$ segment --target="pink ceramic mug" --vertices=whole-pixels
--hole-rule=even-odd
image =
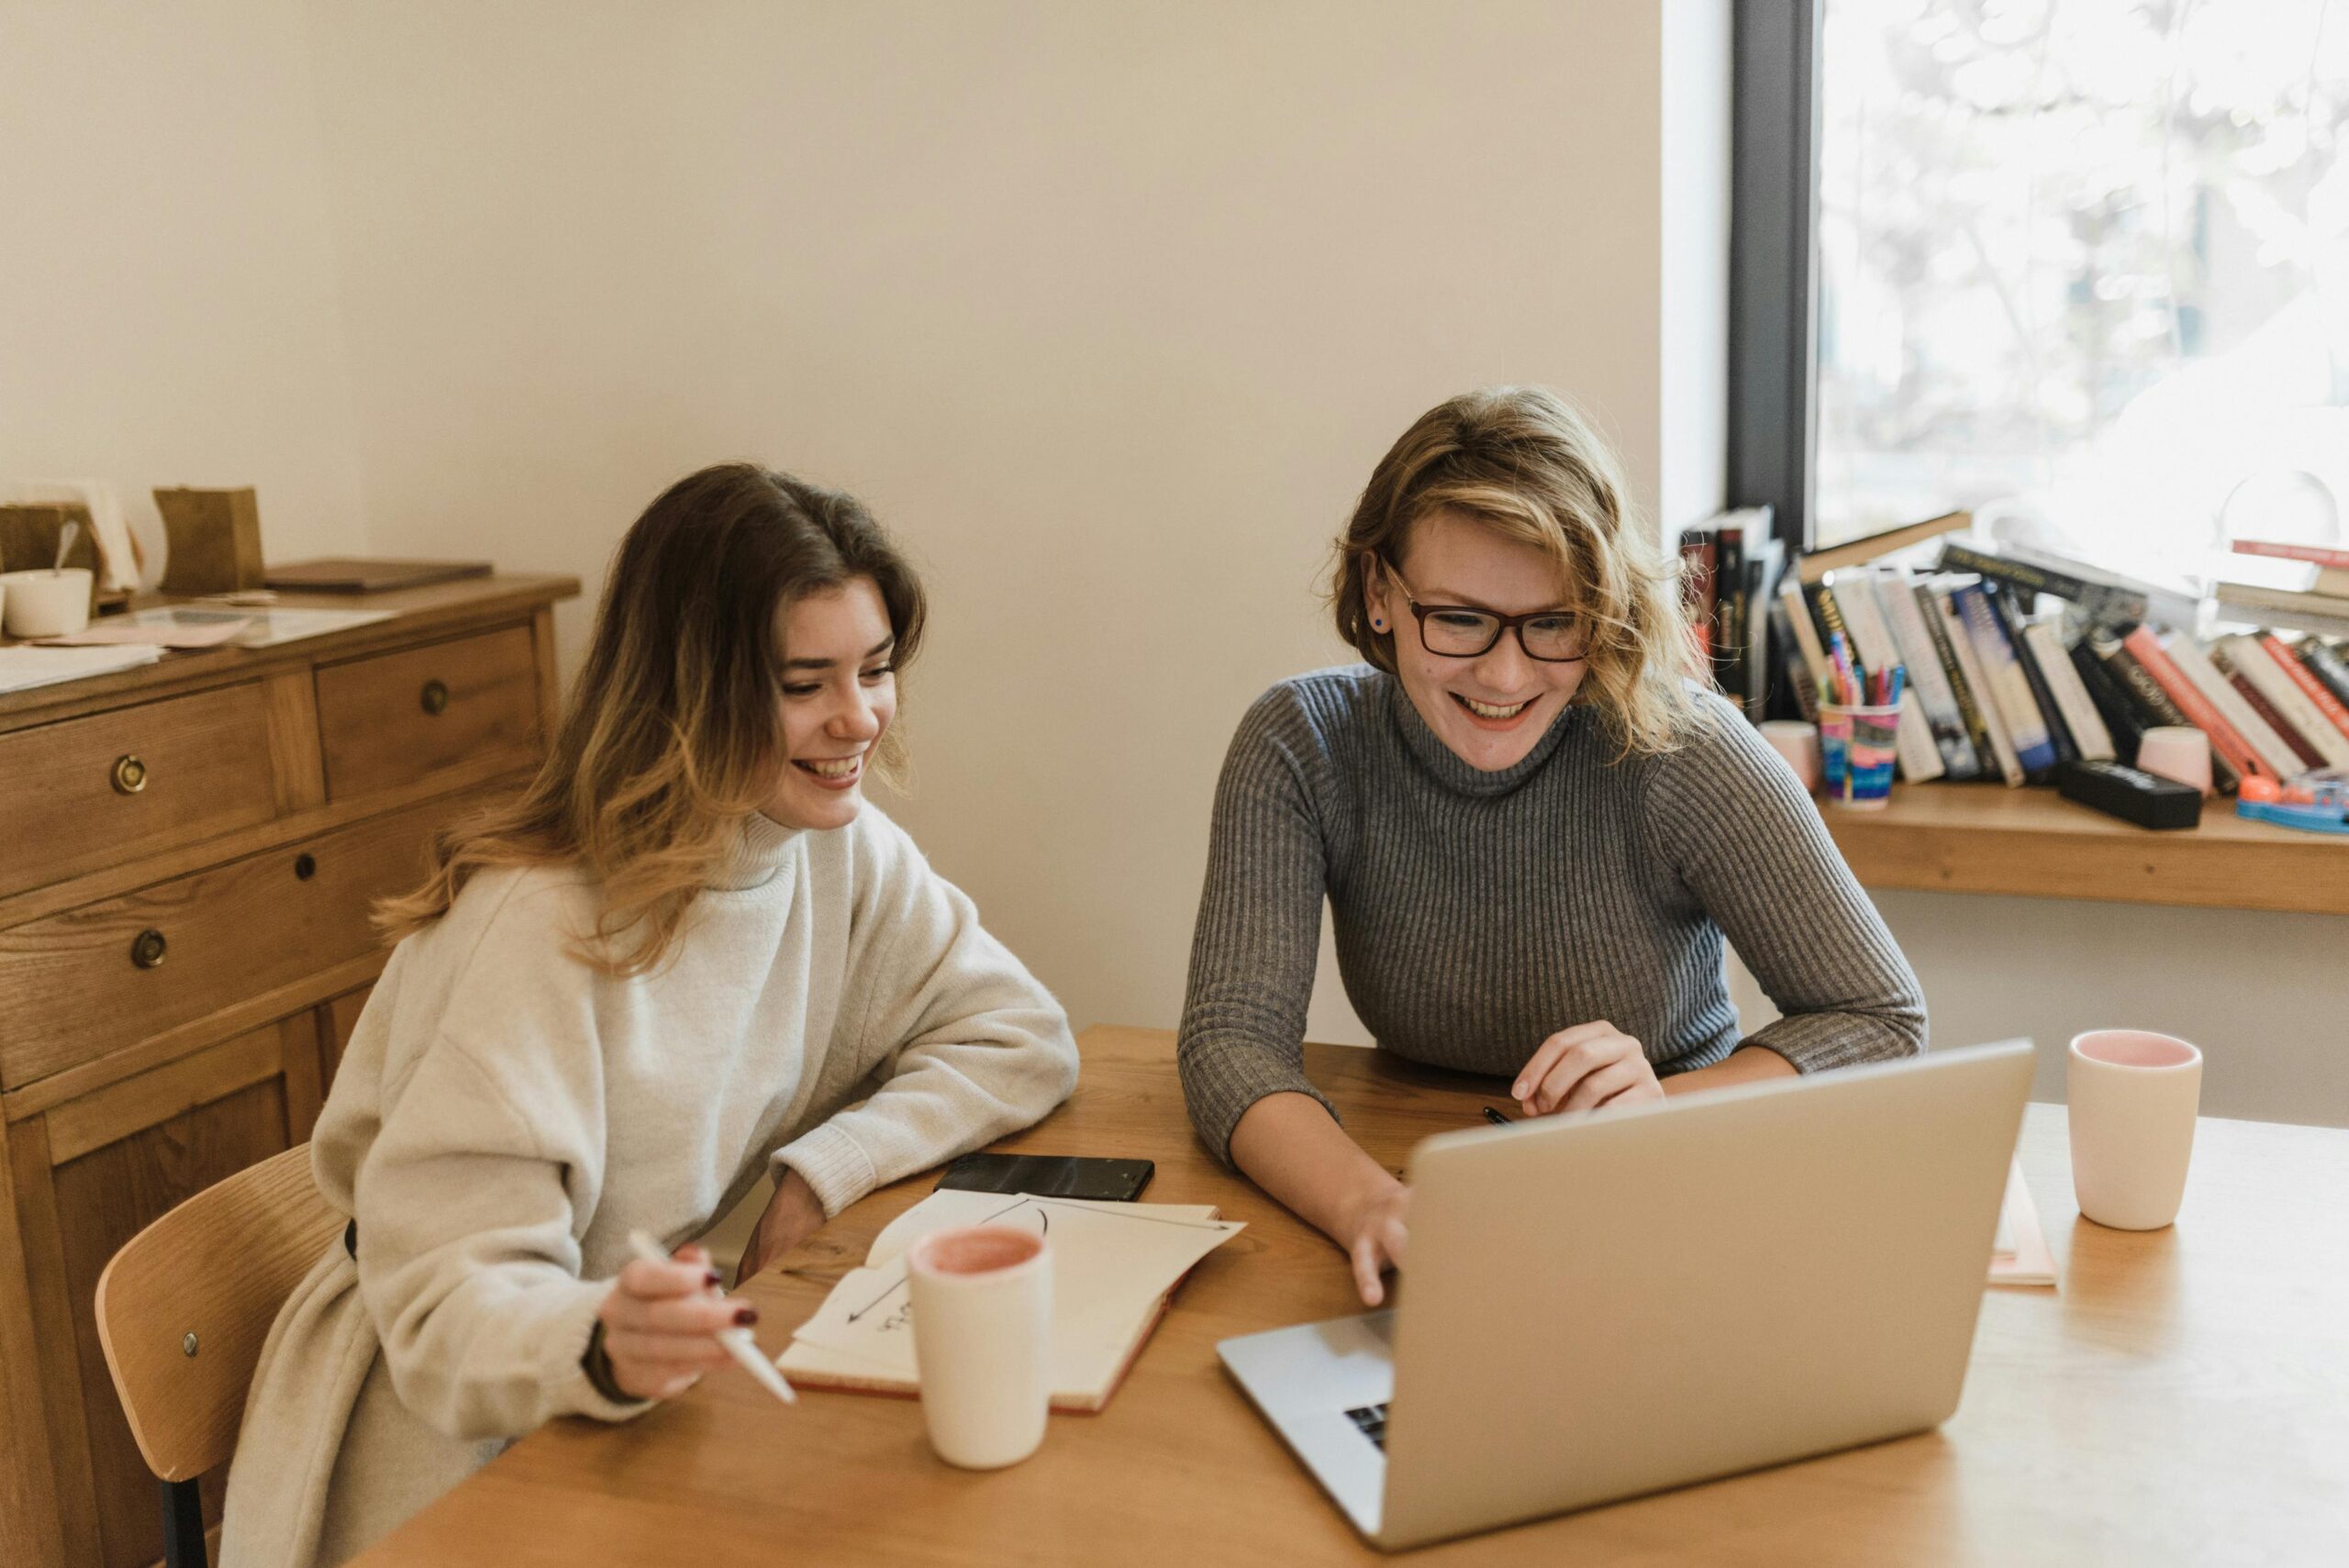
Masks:
[[[2121,1229],[2155,1229],[2172,1224],[2181,1205],[2194,1135],[2203,1058],[2196,1046],[2169,1036],[2126,1029],[2083,1032],[2070,1042],[2066,1092],[2075,1195],[2082,1216],[2099,1224]]]

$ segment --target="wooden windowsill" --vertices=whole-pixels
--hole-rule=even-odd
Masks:
[[[2349,836],[2318,834],[2244,820],[2224,798],[2207,803],[2199,828],[2170,831],[2145,830],[2064,799],[2050,787],[2009,789],[1992,784],[1898,784],[1886,809],[1865,813],[1822,805],[1824,819],[1858,880],[1868,887],[2349,915]]]

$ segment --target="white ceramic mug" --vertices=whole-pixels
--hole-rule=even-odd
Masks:
[[[2202,1068],[2202,1055],[2194,1045],[2168,1036],[2127,1029],[2080,1033],[2069,1044],[2067,1076],[2069,1134],[2076,1200],[2084,1218],[2110,1228],[2139,1230],[2161,1229],[2174,1222],[2182,1200],[2193,1140]]]
[[[2142,737],[2135,764],[2141,771],[2194,786],[2208,797],[2213,791],[2210,746],[2205,732],[2194,727],[2165,726],[2146,729]]]
[[[36,638],[71,634],[83,630],[88,623],[94,573],[87,568],[68,568],[59,573],[42,568],[0,574],[0,587],[5,587],[5,605],[0,606],[0,624],[11,637]]]
[[[1051,1260],[1044,1240],[1037,1233],[1005,1226],[980,1226],[936,1232],[915,1242],[907,1254],[915,1353],[925,1423],[933,1450],[949,1463],[971,1469],[998,1469],[1028,1458],[1040,1445],[1045,1432],[1050,1394]]]
[[[1806,791],[1817,792],[1821,781],[1821,756],[1818,728],[1811,723],[1797,720],[1766,720],[1757,727],[1764,740],[1787,761]]]

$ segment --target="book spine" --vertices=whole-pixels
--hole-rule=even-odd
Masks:
[[[2349,715],[2308,676],[2279,641],[2245,636],[2229,639],[2227,645],[2237,670],[2261,691],[2321,759],[2319,766],[2349,767]],[[2333,713],[2343,713],[2343,720],[2335,720]]]
[[[1810,607],[1823,646],[1830,645],[1836,637],[1842,639],[1854,674],[1865,684],[1868,672],[1853,639],[1851,630],[1842,614],[1834,591],[1825,579],[1804,584],[1802,591]]]
[[[2299,658],[2304,668],[2345,705],[2349,706],[2349,665],[2337,651],[2321,639],[2312,636],[2303,639],[2299,648]]]
[[[2055,765],[2055,751],[2024,671],[1981,584],[1977,584],[1956,589],[1954,596],[2018,757],[2028,777],[2043,774]]]
[[[2232,724],[2254,753],[2279,780],[2295,777],[2300,766],[2298,754],[2211,664],[2199,643],[2188,634],[2173,632],[2161,639],[2162,646],[2174,663]]]
[[[1746,635],[1743,665],[1742,702],[1748,719],[1759,723],[1766,715],[1771,659],[1768,614],[1784,555],[1783,543],[1773,538],[1764,537],[1747,541],[1743,608]]]
[[[1864,573],[1838,573],[1831,578],[1847,627],[1857,645],[1859,658],[1869,671],[1879,673],[1902,667],[1901,655],[1884,620],[1868,576]],[[1913,684],[1906,684],[1898,703],[1895,736],[1896,751],[1903,777],[1920,782],[1943,776],[1946,768],[1928,717],[1919,701]]]
[[[1977,778],[1982,771],[1937,651],[1926,627],[1906,573],[1895,568],[1882,568],[1870,574],[1877,606],[1898,649],[1909,687],[1916,693],[1948,777],[1957,781]]]
[[[2273,541],[2237,539],[2231,544],[2233,552],[2310,562],[2321,567],[2349,569],[2349,550]]]
[[[2027,776],[1998,702],[1982,651],[1976,645],[1968,624],[1954,594],[1941,598],[1939,607],[1965,677],[1976,696],[2002,779],[2010,787],[2022,785]]]
[[[1777,662],[1801,719],[1816,724],[1819,717],[1819,689],[1809,662],[1798,644],[1797,620],[1808,621],[1806,617],[1790,611],[1783,596],[1771,600],[1767,618]]]
[[[2192,721],[2125,646],[2117,641],[2099,655],[2123,691],[2142,711],[2146,721],[2145,727],[2191,727]]]
[[[2025,638],[2025,622],[2016,597],[2001,584],[1986,583],[1982,589],[2011,645],[2054,750],[2058,763],[2076,760],[2081,755],[2057,703],[2043,678]]]
[[[2150,628],[2139,626],[2123,638],[2123,646],[2192,725],[2204,730],[2215,750],[2241,779],[2257,776],[2278,780],[2277,772],[2260,756],[2198,683],[2188,678]],[[2212,681],[2218,679],[2204,662],[2203,669]]]
[[[1708,529],[1693,528],[1683,531],[1678,546],[1682,561],[1682,594],[1693,640],[1702,669],[1710,670],[1715,605],[1714,567],[1715,545]]]
[[[1790,569],[1782,575],[1777,595],[1778,601],[1785,606],[1792,633],[1803,662],[1808,665],[1814,690],[1826,691],[1831,684],[1830,665],[1815,622],[1803,595],[1803,585],[1798,574]]]
[[[2081,758],[2093,761],[2111,761],[2117,756],[2113,740],[2077,674],[2054,625],[2043,620],[2025,628],[2025,639],[2036,659],[2043,680],[2058,706]]]
[[[1943,606],[1929,585],[1920,583],[1912,590],[1920,616],[1945,676],[1976,762],[1976,776],[1987,775],[1998,769],[1985,717],[1952,637],[1953,628],[1943,612]],[[1962,628],[1955,628],[1957,637],[1963,636]]]
[[[2064,572],[2004,557],[1953,540],[1943,542],[1940,562],[1941,570],[1975,573],[2025,593],[2044,593],[2076,603],[2094,619],[2104,621],[2142,620],[2147,613],[2146,595],[2089,581]]]
[[[2082,687],[2103,721],[2112,741],[2117,760],[2134,764],[2145,727],[2135,706],[2119,685],[2110,671],[2084,640],[2071,648],[2068,655]]]
[[[2321,765],[2321,759],[2261,690],[2242,672],[2229,651],[2215,644],[2203,651],[2212,669],[2256,718],[2282,746],[2289,762],[2272,757],[2286,778]],[[2262,742],[2247,729],[2246,736],[2256,746]]]
[[[1736,701],[1742,691],[1742,651],[1745,645],[1744,609],[1744,553],[1742,527],[1726,525],[1717,528],[1715,574],[1717,610],[1713,639],[1715,681],[1720,690]]]
[[[2258,640],[2285,678],[2292,682],[2328,724],[2345,738],[2349,738],[2349,708],[2294,652],[2293,649],[2271,632],[2261,633]]]
[[[2101,647],[2099,656],[2118,684],[2142,714],[2145,728],[2176,727],[2200,728],[2209,738],[2210,730],[2189,717],[2122,640],[2112,640],[2110,647]],[[2233,793],[2243,776],[2232,755],[2211,736],[2214,785],[2223,792]],[[2147,628],[2147,638],[2154,635]]]

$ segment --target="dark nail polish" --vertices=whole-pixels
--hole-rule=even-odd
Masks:
[[[705,1270],[705,1285],[714,1287],[719,1285],[722,1278],[717,1270]]]
[[[734,1322],[740,1326],[748,1326],[755,1324],[758,1320],[758,1312],[754,1306],[745,1305],[739,1307],[734,1314]]]

